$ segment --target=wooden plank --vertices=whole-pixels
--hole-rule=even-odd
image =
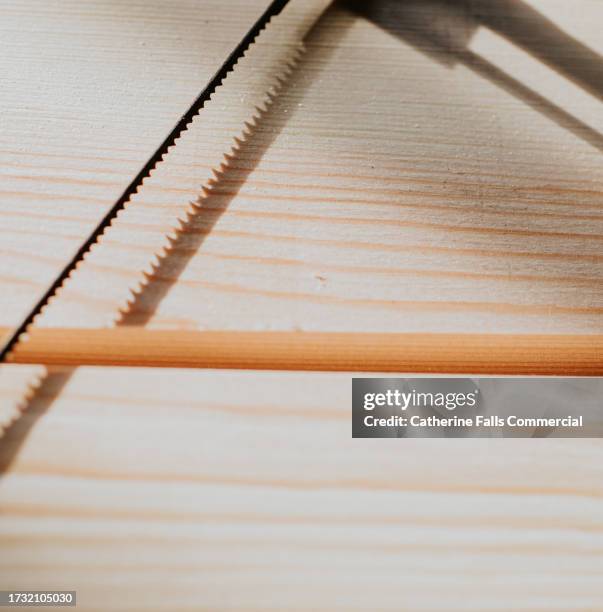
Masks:
[[[282,610],[317,609],[599,610],[603,605],[601,557],[601,445],[599,440],[473,440],[470,445],[444,440],[371,441],[350,439],[350,374],[190,371],[172,369],[84,368],[52,373],[0,445],[0,572],[4,588],[77,588],[83,609],[178,609]],[[202,195],[200,209],[124,322],[180,330],[309,330],[327,332],[469,333],[535,334],[571,334],[596,343],[601,329],[601,200],[603,180],[596,134],[603,130],[598,102],[545,69],[514,45],[439,12],[448,4],[400,2],[405,19],[364,18],[339,5],[311,33],[304,62],[244,145]],[[80,278],[82,283],[65,291],[44,324],[73,325],[116,318],[110,290],[125,275],[133,283],[182,195],[216,164],[212,145],[234,128],[226,108],[215,123],[216,141],[192,140],[182,160],[156,178]],[[79,236],[80,208],[70,200],[56,225],[44,210],[21,228],[45,256],[32,262],[30,242],[7,267],[2,288],[16,310],[19,283],[40,282],[66,249],[53,239]],[[473,31],[469,49],[565,108],[565,116],[526,92],[477,62],[450,62],[450,53],[434,53],[424,16],[447,32]],[[600,3],[581,0],[579,9],[557,0],[530,3],[574,38],[601,53]],[[196,34],[179,42],[164,26],[192,4],[178,2],[145,27],[167,38],[175,55],[199,38],[195,20],[184,19]],[[0,400],[21,396],[23,367],[3,368]],[[583,50],[556,45],[566,66],[597,70]],[[100,153],[86,166],[86,148],[76,139],[74,164],[97,177]],[[100,135],[111,177],[119,175],[130,144],[115,162],[112,146]],[[189,70],[176,62],[160,68],[166,79],[188,79]],[[101,3],[116,10],[161,11],[159,4]],[[528,30],[534,38],[544,25],[529,12]],[[14,41],[31,37],[14,28],[11,52],[24,53]],[[52,182],[38,175],[39,192],[52,194]],[[8,194],[7,211],[26,196]],[[42,16],[61,4],[38,4]],[[587,127],[578,129],[566,114],[579,118]],[[20,156],[16,162],[23,174],[31,171]],[[129,79],[134,62],[122,66]]]
[[[202,184],[213,175],[213,170],[225,159],[224,155],[236,145],[236,135],[247,133],[276,92],[299,52],[300,39],[329,2],[325,0],[309,0],[290,3],[279,17],[273,21],[249,50],[203,110],[193,121],[197,129],[185,133],[163,160],[180,159],[180,164],[162,163],[153,173],[154,177],[163,175],[165,167],[176,167],[178,174],[177,195],[183,197],[188,186],[191,200],[195,199]],[[87,261],[85,278],[85,293],[100,299],[109,323],[119,317],[119,307],[125,305],[130,298],[128,273],[141,278],[140,272],[152,261],[152,251],[141,252],[129,249],[127,260],[120,259],[119,250],[114,254],[110,266],[113,271],[123,265],[124,275],[117,279],[111,274],[109,287],[88,271],[95,268]],[[28,285],[28,277],[39,272],[35,266],[42,261],[36,257],[33,267],[8,259],[4,262],[12,275],[0,283],[7,297],[5,313],[0,313],[0,322],[5,315],[8,324],[17,322],[10,318],[19,314],[12,306],[15,299],[22,297],[13,281],[17,280],[17,285]],[[0,412],[0,428],[18,416],[24,399],[37,380],[37,369],[35,377],[24,379],[21,391],[12,390],[10,399],[4,394],[6,400]],[[40,246],[64,258],[68,256],[56,243],[61,240],[60,231],[39,236]],[[191,175],[187,161],[194,160],[199,149],[213,161],[206,168],[197,167],[197,172]],[[78,320],[95,319],[97,313],[96,309],[78,308]],[[161,231],[154,234],[156,249],[170,243]],[[203,5],[192,5],[186,8],[199,12],[211,11],[213,6],[209,2]],[[58,299],[58,312],[64,317],[68,311],[64,299]],[[222,19],[229,20],[229,12],[221,12],[215,24],[211,21],[212,28]],[[45,312],[43,319],[52,318],[57,309],[52,307]],[[37,251],[27,246],[27,240],[24,247],[28,257]],[[171,208],[167,210],[167,217],[175,220],[176,214]],[[178,210],[182,213],[189,205],[186,199]],[[93,265],[96,248],[87,256]],[[110,234],[101,240],[106,244],[112,243]],[[51,277],[47,269],[44,277],[49,282]],[[220,38],[220,44],[228,44],[227,38]],[[105,26],[99,18],[99,32]],[[0,378],[0,387],[9,373]],[[133,208],[137,208],[136,195],[133,199]],[[103,15],[107,7],[98,7]],[[44,19],[48,16],[43,12],[38,18]],[[212,29],[212,36],[219,34],[218,30]],[[231,24],[238,24],[241,14]],[[136,237],[132,236],[131,246],[135,244]],[[99,112],[98,107],[86,111]],[[73,184],[80,184],[75,176]],[[16,232],[16,239],[24,236]],[[237,7],[231,2],[230,10]],[[157,108],[153,107],[148,112],[155,112]],[[190,27],[188,20],[183,27]],[[49,103],[57,102],[53,97]]]
[[[485,25],[469,15],[447,15],[455,3],[424,2],[394,3],[383,16],[358,15],[342,3],[330,10],[306,39],[307,50],[285,87],[240,148],[199,196],[198,207],[144,294],[136,299],[127,323],[174,329],[432,333],[599,334],[603,317],[603,168],[599,143],[603,125],[600,100],[591,93],[597,82],[565,78],[572,66],[597,76],[596,54],[603,51],[597,27],[602,3],[583,0],[579,12],[563,1],[532,2],[539,14],[525,9],[503,33],[504,5]],[[154,250],[157,235],[166,230],[181,188],[186,202],[190,198],[189,183],[216,164],[200,140],[197,148],[151,179],[132,208],[73,288],[66,290],[49,326],[96,326],[114,316],[114,302],[102,298],[125,276],[136,286],[139,266],[127,264]],[[435,54],[432,28],[438,26],[452,34],[468,31],[472,35]],[[557,70],[542,61],[540,30],[557,41]],[[525,49],[525,29],[531,32],[540,55]],[[213,124],[217,131],[232,129],[225,114]]]
[[[14,363],[57,365],[102,365],[289,370],[348,371],[539,375],[603,375],[603,336],[433,334],[292,332],[172,331],[149,330],[132,327],[119,327],[111,329],[73,329],[40,328],[31,332],[26,340],[19,345],[9,360]]]
[[[267,4],[267,0],[190,0],[167,4],[158,0],[125,2],[114,0],[98,2],[27,0],[0,0],[0,44],[0,105],[3,109],[0,118],[0,280],[2,288],[1,325],[15,325],[118,196],[148,158]]]
[[[0,572],[4,589],[28,586],[78,589],[79,606],[88,610],[130,609],[217,610],[450,610],[597,610],[603,602],[601,574],[602,448],[600,440],[472,440],[470,445],[456,440],[354,440],[350,438],[349,375],[91,368],[55,373],[0,448],[3,476],[0,482]]]

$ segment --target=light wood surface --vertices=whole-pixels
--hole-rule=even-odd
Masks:
[[[162,191],[172,202],[167,208],[143,208],[148,217],[137,218],[141,200],[148,203],[147,188],[132,199],[131,207],[122,212],[118,223],[106,233],[88,255],[82,274],[78,271],[70,280],[68,291],[61,291],[58,300],[54,299],[35,324],[61,319],[98,322],[98,309],[78,306],[75,320],[70,317],[69,292],[79,292],[83,281],[83,293],[98,303],[104,316],[103,323],[115,324],[132,299],[132,290],[150,281],[156,254],[171,246],[170,230],[177,226],[177,217],[185,219],[196,210],[195,202],[204,185],[209,186],[221,167],[252,133],[283,85],[299,56],[303,37],[328,4],[330,0],[308,0],[304,2],[292,2],[261,34],[195,119],[189,129],[178,140],[145,183],[163,184],[167,177],[176,183],[175,191]],[[35,267],[7,262],[13,276],[2,281],[7,298],[2,310],[9,323],[15,324],[27,310],[15,308],[11,301],[19,296],[13,284],[26,284]],[[31,391],[40,381],[40,368],[33,368],[31,378],[22,376],[22,386],[0,409],[0,423],[5,426],[19,416]],[[151,229],[152,245],[141,245],[137,234],[132,232],[125,257],[116,240],[133,220],[136,229]],[[123,274],[106,274],[102,258],[106,256],[106,246],[114,244],[108,270],[122,269]],[[162,231],[153,231],[148,218],[150,213],[157,222],[156,210],[164,223]],[[54,253],[57,236],[45,234],[41,239]],[[27,246],[32,236],[25,236],[24,246],[29,256],[36,253],[36,246]],[[196,5],[196,11],[211,12],[214,5],[207,3],[202,6]],[[63,169],[76,185],[80,183],[68,167]],[[201,150],[205,158],[200,164],[194,164]],[[62,9],[68,13],[74,8],[68,2]],[[108,190],[109,203],[116,196]],[[201,80],[197,86],[200,90],[205,82]],[[235,10],[237,6],[230,4],[228,10]],[[247,29],[252,21],[248,14]],[[50,104],[57,102],[56,97],[50,99]],[[98,270],[99,253],[101,257],[99,275]],[[6,376],[0,376],[1,386]]]
[[[202,0],[179,0],[167,3],[157,0],[105,0],[90,2],[75,0],[0,0],[0,218],[0,280],[2,284],[0,323],[14,326],[22,317],[146,161],[260,13],[268,4],[267,0]]]
[[[37,399],[0,447],[0,462],[6,472],[0,481],[0,574],[6,588],[32,584],[40,588],[78,588],[79,607],[86,610],[450,610],[483,612],[493,610],[599,610],[603,601],[602,560],[602,448],[599,440],[353,440],[350,436],[349,374],[246,373],[207,371],[84,368],[52,375]]]
[[[597,0],[457,3],[420,0],[382,3],[375,14],[339,2],[316,23],[299,54],[298,40],[324,7],[292,13],[258,53],[256,69],[241,70],[211,110],[206,111],[38,322],[40,338],[71,326],[72,347],[90,342],[76,328],[118,325],[115,337],[157,338],[146,333],[236,334],[240,332],[414,334],[422,351],[442,345],[451,371],[459,355],[444,334],[499,334],[504,351],[490,354],[484,345],[471,357],[500,363],[518,350],[569,371],[583,363],[597,371],[603,316],[603,192],[600,33],[603,4]],[[522,610],[597,611],[603,608],[602,446],[599,440],[351,440],[350,373],[204,371],[169,368],[83,368],[49,371],[36,366],[14,365],[0,367],[0,430],[15,416],[7,407],[18,403],[25,413],[0,439],[0,588],[76,589],[82,610]],[[0,92],[0,326],[12,326],[158,142],[265,2],[66,0],[0,0],[1,87]],[[175,212],[188,208],[191,218],[166,242]],[[251,109],[253,118],[230,157],[223,159]],[[294,360],[278,343],[271,354]]]
[[[384,15],[359,16],[340,3],[327,12],[306,39],[306,51],[272,105],[207,189],[199,191],[199,181],[216,165],[199,121],[182,156],[173,158],[147,183],[132,207],[78,278],[63,294],[60,306],[40,324],[63,326],[99,326],[115,319],[112,287],[140,282],[138,262],[158,249],[157,238],[170,228],[174,210],[199,196],[198,205],[145,294],[137,299],[127,323],[170,329],[460,333],[601,334],[603,317],[603,166],[601,162],[602,102],[596,91],[603,47],[598,26],[602,4],[585,0],[578,12],[562,1],[532,2],[540,17],[526,8],[505,21],[506,2],[485,27],[476,15],[453,12],[464,3],[388,2]],[[556,39],[557,63],[540,61],[546,51],[542,37]],[[227,111],[211,122],[214,132],[233,132]],[[569,80],[562,68],[573,64],[593,77]],[[443,50],[437,45],[440,29],[452,38]],[[533,48],[525,48],[526,30],[533,39]]]
[[[296,332],[169,331],[142,329],[131,327],[118,327],[111,329],[39,328],[32,331],[9,358],[12,363],[56,365],[131,365],[136,366],[289,370],[440,373],[587,376],[603,375],[603,336],[516,335],[356,333]]]
[[[71,0],[15,2],[0,0],[0,128],[0,325],[11,326],[18,324],[78,246],[138,171],[261,11],[268,5],[263,0],[223,2],[182,0],[168,4],[152,0],[128,2],[115,1],[81,2]],[[14,376],[13,371],[0,368],[0,384],[5,390],[0,408],[0,432],[19,415],[32,388],[44,371],[40,368],[19,369],[21,385],[8,393],[6,380]]]

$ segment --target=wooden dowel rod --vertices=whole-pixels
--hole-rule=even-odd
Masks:
[[[16,363],[77,366],[82,365],[292,370],[442,373],[562,375],[603,375],[603,335],[517,335],[284,332],[189,331],[148,330],[134,326],[102,329],[41,328],[32,330],[27,341],[19,344],[9,361]]]

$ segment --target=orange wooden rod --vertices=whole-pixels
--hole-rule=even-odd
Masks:
[[[522,335],[290,332],[182,331],[153,330],[131,327],[118,327],[102,329],[39,328],[31,331],[27,340],[19,344],[9,359],[14,363],[32,363],[50,365],[70,365],[137,366],[248,369],[388,372],[561,375],[603,375],[603,335]]]

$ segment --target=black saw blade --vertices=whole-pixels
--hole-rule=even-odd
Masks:
[[[279,14],[290,0],[273,0],[268,7],[230,54],[215,74],[150,158],[144,165],[87,238],[37,301],[19,325],[3,343],[0,352],[0,363],[5,361],[20,339],[79,263],[124,207],[168,151],[215,91],[255,39],[273,17]]]

